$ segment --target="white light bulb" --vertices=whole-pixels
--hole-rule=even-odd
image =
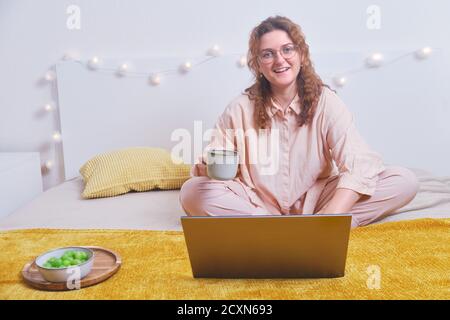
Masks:
[[[157,75],[151,75],[149,81],[151,85],[156,86],[160,84],[161,80],[159,76]]]
[[[345,77],[340,76],[338,77],[333,78],[333,82],[334,82],[336,86],[341,87],[342,87],[346,84],[347,80]]]
[[[211,56],[216,57],[221,55],[220,47],[216,44],[214,46],[209,49],[207,55]]]
[[[382,63],[384,58],[382,54],[380,53],[374,53],[366,59],[366,62],[367,66],[373,68],[380,67]]]
[[[191,62],[188,61],[186,62],[185,63],[181,65],[180,69],[183,73],[187,73],[188,72],[192,69],[192,65]]]
[[[247,64],[247,58],[244,54],[243,56],[241,56],[238,62],[238,66],[242,68],[246,66]]]
[[[53,166],[53,161],[49,160],[48,159],[45,163],[45,166],[47,170],[51,170]]]
[[[117,71],[117,74],[121,76],[125,76],[129,69],[129,65],[126,63],[124,63],[120,65]]]
[[[60,142],[62,139],[61,134],[58,132],[54,132],[53,136],[52,136],[54,141],[56,142]]]
[[[96,56],[92,57],[89,61],[88,64],[91,69],[97,69],[99,67],[100,63],[100,59]]]
[[[54,109],[53,108],[52,104],[48,103],[44,105],[44,107],[45,111],[50,112]]]
[[[416,58],[421,59],[425,59],[429,57],[432,52],[432,48],[430,47],[424,47],[419,50],[418,49],[415,53]]]
[[[50,82],[54,80],[55,80],[56,76],[56,73],[52,70],[50,70],[45,73],[44,77],[46,81]]]

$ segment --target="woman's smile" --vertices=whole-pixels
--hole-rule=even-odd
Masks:
[[[279,75],[283,75],[287,73],[291,68],[289,67],[283,67],[279,68],[273,69],[273,72]]]

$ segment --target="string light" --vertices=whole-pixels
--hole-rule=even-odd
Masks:
[[[331,79],[337,87],[343,87],[347,82],[348,78],[347,76],[362,72],[365,70],[365,67],[373,68],[377,68],[383,65],[388,65],[403,59],[413,54],[417,59],[425,59],[429,57],[434,50],[430,47],[426,46],[418,50],[404,54],[400,56],[393,58],[388,61],[384,61],[384,58],[382,54],[378,52],[372,54],[365,59],[366,65],[363,69],[363,67],[350,70],[346,72],[341,73],[341,75],[331,77]],[[345,76],[342,75],[345,74]]]
[[[54,164],[53,161],[49,160],[48,159],[45,163],[45,167],[47,170],[51,170]]]
[[[190,71],[192,68],[192,63],[189,61],[187,61],[180,66],[180,70],[182,73],[186,73]]]
[[[98,69],[100,65],[100,61],[99,57],[95,56],[93,57],[89,60],[88,65],[91,69]]]
[[[243,56],[241,56],[238,62],[238,66],[242,68],[246,66],[247,64],[247,58],[244,54]]]
[[[101,68],[102,62],[98,56],[94,56],[85,63],[78,60],[75,61],[92,69],[100,69],[104,71],[111,72],[115,71],[117,75],[124,76],[129,74],[135,76],[148,77],[148,80],[151,85],[156,86],[160,85],[161,81],[161,74],[165,76],[167,75],[179,73],[186,73],[191,72],[192,68],[202,64],[222,55],[220,45],[215,44],[205,53],[210,57],[199,62],[193,63],[191,61],[187,61],[180,65],[178,69],[161,71],[157,73],[141,72],[131,72],[129,63],[122,63],[117,69],[107,68]],[[386,62],[382,53],[378,52],[373,53],[365,59],[365,67],[372,68],[378,68],[385,64],[389,64],[402,59],[407,56],[413,54],[419,59],[425,59],[429,57],[432,52],[432,48],[428,46],[401,56]],[[337,87],[342,87],[346,85],[348,80],[348,76],[356,73],[364,71],[363,67],[341,73],[341,75],[335,76],[331,79]],[[240,68],[247,66],[247,55],[240,55],[240,59],[235,64]],[[50,81],[56,77],[55,73],[50,71],[46,74],[45,78]],[[68,52],[64,55],[64,59],[75,59],[74,52]]]
[[[151,75],[149,80],[150,84],[153,84],[151,85],[156,86],[160,84],[161,80],[159,76],[160,75]]]
[[[345,77],[339,76],[333,78],[333,82],[334,82],[336,86],[341,87],[342,87],[346,84],[347,80]]]
[[[44,105],[44,110],[48,112],[49,112],[53,111],[53,107],[52,104],[48,103]]]
[[[102,60],[98,56],[94,56],[85,62],[84,62],[76,56],[76,52],[72,51],[66,52],[62,58],[64,60],[71,60],[87,67],[91,69],[110,73],[114,73],[118,76],[123,76],[128,75],[136,77],[146,77],[150,74],[149,82],[153,85],[159,85],[161,81],[160,74],[167,75],[173,75],[177,73],[189,73],[193,68],[209,61],[222,55],[221,49],[218,44],[215,44],[207,50],[206,54],[208,58],[194,63],[190,61],[186,61],[176,69],[161,71],[156,72],[158,73],[148,72],[131,71],[130,63],[123,63],[115,69],[111,68],[104,68]],[[243,68],[247,63],[246,57],[243,54],[237,63],[237,67]]]
[[[384,58],[382,54],[380,53],[373,53],[373,54],[369,56],[366,60],[366,63],[368,67],[375,68],[380,67],[382,63]]]
[[[419,50],[418,49],[415,53],[416,58],[424,60],[422,59],[424,59],[428,58],[432,52],[432,48],[427,46],[428,47],[424,47]]]
[[[125,63],[124,63],[120,65],[117,71],[117,74],[120,76],[125,76],[129,70],[129,64]]]
[[[52,70],[50,70],[45,73],[44,78],[46,81],[50,82],[54,81],[56,77],[56,73]]]
[[[208,50],[207,55],[210,56],[217,57],[221,55],[220,47],[217,44],[215,45]]]
[[[56,142],[60,142],[62,139],[61,134],[58,132],[54,132],[52,136],[53,140]]]

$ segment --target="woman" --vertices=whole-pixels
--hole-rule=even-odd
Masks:
[[[229,181],[212,180],[206,174],[205,161],[193,166],[192,177],[181,187],[180,202],[188,215],[202,215],[206,216],[247,214],[321,214],[352,213],[352,227],[362,226],[384,217],[410,202],[417,193],[418,183],[414,174],[404,167],[385,167],[380,156],[369,148],[356,129],[350,112],[336,94],[326,86],[315,72],[309,54],[309,48],[300,27],[285,17],[275,16],[265,20],[252,31],[249,42],[248,65],[255,77],[255,83],[240,96],[231,102],[217,122],[216,131],[226,141],[231,142],[241,157],[237,178]],[[271,162],[276,162],[276,169],[268,173],[262,163],[251,163],[251,156],[261,141],[267,142],[267,134],[270,138],[277,137],[277,153],[270,158]],[[267,130],[257,135],[257,141],[229,135],[230,130]],[[207,149],[223,146],[217,138]]]

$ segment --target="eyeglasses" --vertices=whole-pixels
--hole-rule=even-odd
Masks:
[[[258,56],[261,62],[265,64],[271,63],[274,61],[276,53],[279,52],[281,56],[285,59],[289,59],[293,57],[296,54],[297,50],[297,46],[293,44],[286,44],[279,49],[281,50],[273,50],[271,49],[263,50]]]

